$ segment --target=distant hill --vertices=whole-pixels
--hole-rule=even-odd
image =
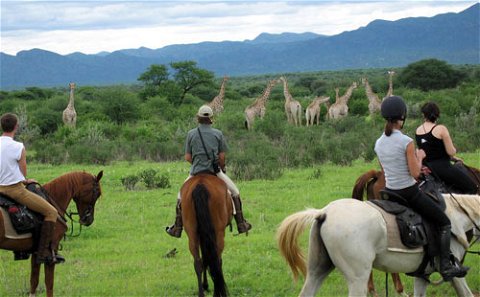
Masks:
[[[361,28],[332,36],[324,36],[309,32],[300,34],[291,33],[273,34],[263,33],[253,40],[238,42],[228,41],[166,46],[158,49],[141,48],[120,50],[110,53],[103,52],[96,55],[88,55],[80,53],[61,55],[39,49],[19,52],[16,56],[0,53],[1,74],[0,89],[8,89],[21,88],[27,86],[58,86],[73,81],[80,85],[103,85],[136,82],[138,77],[152,64],[167,64],[173,61],[195,60],[200,67],[214,72],[217,76],[228,75],[250,75],[257,74],[349,69],[356,68],[400,67],[424,58],[436,58],[452,64],[480,64],[479,50],[480,22],[480,5],[478,3],[461,12],[442,14],[432,17],[407,18],[395,21],[376,20]]]

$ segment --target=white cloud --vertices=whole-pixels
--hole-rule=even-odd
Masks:
[[[40,48],[63,54],[79,51],[86,53],[96,53],[100,51],[112,51],[125,48],[136,48],[142,46],[153,48],[159,48],[169,44],[190,43],[205,41],[239,40],[252,39],[262,32],[274,33],[289,32],[311,32],[328,35],[334,35],[349,30],[354,30],[376,19],[395,20],[406,17],[429,16],[447,12],[459,12],[476,3],[475,1],[391,1],[375,2],[351,1],[347,2],[317,1],[288,2],[272,1],[226,1],[220,2],[198,1],[144,1],[140,2],[128,1],[1,1],[1,51],[10,54],[33,48]]]

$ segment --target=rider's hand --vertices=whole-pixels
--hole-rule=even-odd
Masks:
[[[23,184],[38,183],[35,179],[27,179],[23,181]]]

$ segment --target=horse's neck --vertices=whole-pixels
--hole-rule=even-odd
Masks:
[[[454,227],[461,230],[457,230],[465,232],[477,226],[480,226],[480,196],[478,195],[452,194],[454,195],[444,194],[445,201],[447,206],[446,213],[450,220],[452,224],[452,231],[454,231]]]
[[[54,200],[58,207],[65,211],[75,194],[75,190],[77,186],[71,174],[66,174],[51,181],[43,186],[48,193],[51,199]]]

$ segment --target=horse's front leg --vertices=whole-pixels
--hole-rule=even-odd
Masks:
[[[453,278],[452,283],[452,285],[455,290],[457,294],[457,296],[468,297],[472,297],[474,296],[472,292],[468,286],[465,278]]]
[[[37,258],[35,254],[32,254],[31,259],[31,265],[30,284],[30,292],[29,296],[31,297],[35,297],[36,295],[36,290],[38,286],[39,282],[40,264],[36,264],[36,258]]]
[[[198,290],[198,296],[200,297],[204,297],[204,290],[202,284],[202,274],[204,270],[202,261],[199,257],[195,257],[194,260],[194,268],[197,276]]]
[[[207,272],[207,268],[203,265],[202,264],[203,268],[203,282],[202,286],[204,290],[208,292],[209,291],[208,286]]]
[[[54,275],[55,265],[55,264],[45,264],[44,266],[45,276],[46,296],[49,297],[53,297]]]
[[[404,288],[401,281],[400,275],[397,273],[393,273],[391,274],[392,278],[395,288],[396,292],[401,296],[408,296],[408,294],[404,293]]]
[[[368,291],[369,295],[376,297],[378,297],[378,293],[376,292],[373,280],[373,270],[370,274],[368,281],[368,283],[367,288],[368,286]]]
[[[421,278],[415,277],[414,284],[414,297],[425,297],[426,295],[426,291],[428,283],[428,282]]]

